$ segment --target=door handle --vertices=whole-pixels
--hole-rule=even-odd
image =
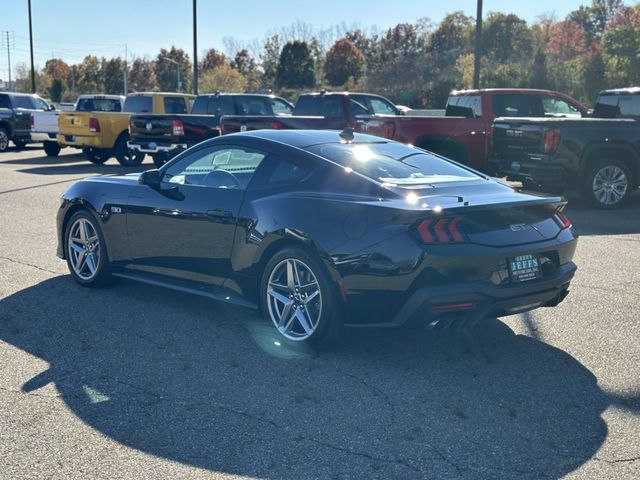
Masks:
[[[214,209],[212,210],[208,210],[207,212],[207,216],[218,218],[231,218],[233,215],[231,211],[223,209]]]

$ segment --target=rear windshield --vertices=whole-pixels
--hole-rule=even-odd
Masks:
[[[419,149],[395,142],[357,143],[350,144],[344,143],[321,144],[309,147],[308,150],[337,163],[348,169],[355,171],[380,182],[401,186],[429,185],[448,182],[471,181],[479,179],[477,175],[446,160]]]
[[[618,95],[606,94],[601,94],[598,98],[594,109],[593,116],[597,118],[631,118],[640,119],[640,94],[622,94]]]
[[[298,100],[295,107],[295,115],[304,116],[321,116],[327,118],[344,118],[345,114],[343,108],[343,103],[341,98],[337,96],[327,96],[309,95],[307,96],[301,96]]]
[[[131,97],[127,97],[125,101],[123,111],[130,113],[153,113],[153,106],[152,97],[148,96],[133,96]]]
[[[78,103],[76,109],[78,111],[83,111],[88,112],[92,111],[113,112],[119,112],[122,110],[120,101],[116,99],[99,99],[83,98],[78,100]]]
[[[164,109],[165,113],[170,114],[187,114],[187,106],[184,97],[166,97],[163,99]]]
[[[451,95],[447,101],[445,115],[448,116],[461,116],[470,118],[473,117],[482,117],[481,100],[479,95]]]

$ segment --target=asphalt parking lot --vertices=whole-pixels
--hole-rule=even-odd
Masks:
[[[122,281],[107,289],[89,290],[77,286],[67,273],[66,264],[55,256],[55,217],[59,195],[71,182],[89,175],[131,172],[112,159],[102,166],[92,165],[72,150],[48,159],[40,149],[0,153],[0,478],[129,478],[388,479],[457,478],[638,478],[640,470],[640,197],[637,193],[626,208],[606,213],[572,205],[567,212],[581,235],[576,260],[579,270],[568,299],[557,308],[485,322],[468,331],[446,332],[356,331],[332,350],[319,355],[281,345],[270,326],[251,311],[153,287]],[[153,167],[149,158],[137,171]]]

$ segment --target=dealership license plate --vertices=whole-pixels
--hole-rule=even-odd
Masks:
[[[542,277],[542,273],[539,260],[535,255],[521,255],[510,259],[509,266],[511,277],[513,282],[523,282],[533,280]]]

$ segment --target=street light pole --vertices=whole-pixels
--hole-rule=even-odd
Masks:
[[[167,60],[176,65],[177,79],[177,91],[179,92],[181,91],[180,70],[180,63],[177,61],[167,56],[162,57]]]
[[[482,0],[477,0],[476,30],[475,33],[475,50],[474,61],[473,84],[473,89],[480,89],[480,80],[481,58],[482,50],[481,52],[482,18],[482,14],[483,4]]]
[[[193,0],[193,79],[192,83],[193,87],[193,92],[196,96],[198,93],[198,72],[197,49],[197,0]]]
[[[32,93],[36,93],[35,71],[34,66],[33,42],[32,25],[31,0],[28,0],[28,9],[29,31],[30,51],[31,73],[31,89]]]

